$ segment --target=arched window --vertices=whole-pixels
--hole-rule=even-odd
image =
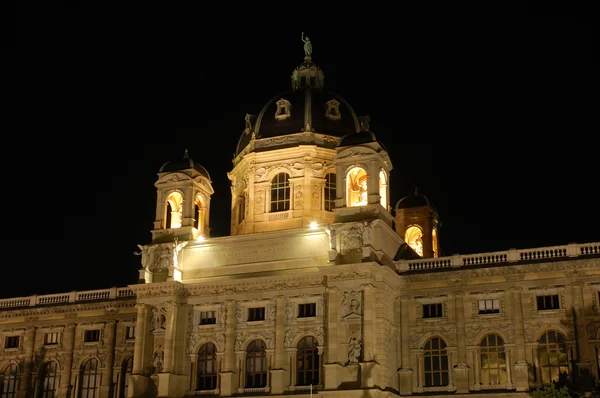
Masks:
[[[433,228],[432,233],[432,243],[433,257],[435,258],[439,257],[438,238],[437,229],[435,228]]]
[[[260,388],[266,386],[267,372],[265,344],[262,340],[254,340],[248,345],[246,356],[246,373],[245,388]]]
[[[384,170],[382,169],[379,173],[379,187],[380,203],[383,208],[387,210],[387,176]]]
[[[297,357],[296,361],[297,365],[297,386],[318,385],[319,383],[319,369],[320,369],[317,340],[312,335],[304,338],[298,343],[297,350]]]
[[[424,346],[424,371],[425,387],[446,386],[449,384],[449,365],[445,342],[440,338],[435,337],[428,339]]]
[[[271,183],[271,212],[275,212],[286,211],[290,209],[290,187],[289,178],[286,173],[278,173],[273,179]]]
[[[57,396],[57,390],[59,385],[57,371],[57,362],[52,361],[45,364],[42,369],[41,375],[40,398],[53,398]]]
[[[197,382],[196,390],[215,390],[217,386],[216,350],[214,343],[206,343],[199,348],[198,355]]]
[[[324,202],[324,210],[329,211],[333,211],[335,207],[336,191],[336,173],[329,173],[325,176],[325,180],[324,195],[323,194]]]
[[[419,256],[423,257],[423,243],[422,236],[423,238],[423,233],[420,227],[416,226],[412,226],[406,229],[405,236],[405,241]]]
[[[16,398],[19,386],[18,369],[17,364],[11,364],[6,368],[3,376],[3,380],[0,382],[1,386],[0,392],[2,398]]]
[[[567,351],[564,336],[560,333],[553,330],[549,330],[542,335],[538,341],[538,352],[542,383],[549,384],[554,381],[558,381],[560,373],[569,372]]]
[[[484,388],[486,386],[503,385],[507,383],[507,370],[506,357],[503,338],[495,334],[489,334],[484,336],[480,343],[481,382]]]
[[[178,192],[172,192],[168,197],[165,204],[165,223],[164,228],[168,229],[171,228],[178,228],[182,226],[183,217],[182,214],[183,196]]]
[[[348,171],[346,178],[347,190],[347,206],[350,207],[366,205],[368,203],[367,182],[367,175],[365,170],[359,167],[355,167]]]
[[[206,212],[206,208],[205,203],[201,195],[197,195],[194,202],[194,227],[201,233],[205,232],[204,231]]]
[[[121,368],[120,377],[120,381],[119,398],[126,398],[127,396],[128,388],[129,376],[132,372],[133,362],[133,357],[130,356],[123,361]]]
[[[98,362],[95,358],[91,358],[86,361],[80,368],[79,386],[79,398],[97,398],[99,393],[98,389],[99,389],[100,376],[98,370]]]

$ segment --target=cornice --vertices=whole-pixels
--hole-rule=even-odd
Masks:
[[[105,314],[108,315],[118,312],[118,309],[123,308],[135,308],[135,298],[133,297],[126,300],[98,302],[99,303],[81,304],[78,303],[69,305],[43,306],[24,308],[12,310],[0,311],[0,319],[4,318],[29,317],[28,321],[37,321],[41,315],[65,314],[72,320],[77,313],[98,310],[105,310]]]

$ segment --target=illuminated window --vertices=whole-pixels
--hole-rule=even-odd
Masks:
[[[132,373],[133,361],[133,357],[130,356],[123,361],[121,368],[121,379],[119,393],[119,398],[126,398],[128,389],[128,376]]]
[[[292,107],[290,102],[282,98],[276,102],[277,107],[275,115],[275,119],[278,120],[282,120],[287,119],[291,117],[291,107]]]
[[[379,187],[380,203],[383,208],[387,209],[387,176],[386,174],[382,169],[379,174]]]
[[[217,386],[217,372],[216,349],[215,345],[212,343],[206,343],[199,348],[198,355],[198,366],[196,390],[214,390]]]
[[[563,335],[557,331],[551,330],[543,334],[538,341],[538,350],[541,378],[542,383],[549,384],[559,379],[559,374],[564,372],[569,373],[567,351]]]
[[[481,382],[483,386],[503,385],[507,383],[508,377],[507,379],[506,357],[503,339],[499,336],[495,334],[490,334],[485,336],[484,336],[480,343]]]
[[[327,211],[331,211],[335,208],[336,188],[336,173],[328,173],[325,177],[325,183],[323,199],[324,197],[324,209]]]
[[[325,115],[328,119],[335,120],[340,120],[341,116],[339,108],[340,103],[334,99],[327,101],[327,102],[325,106],[326,108]]]
[[[40,398],[53,398],[57,396],[58,383],[57,366],[57,362],[52,361],[45,364],[42,369],[40,392]]]
[[[278,173],[273,179],[271,183],[271,212],[286,211],[290,209],[290,187],[289,178],[286,173]]]
[[[417,226],[412,226],[406,229],[405,236],[405,241],[419,256],[423,257],[423,242],[422,238],[423,234],[421,228]]]
[[[205,220],[206,214],[206,208],[202,196],[198,195],[195,199],[194,204],[194,227],[201,233],[205,232],[204,231]]]
[[[433,257],[435,258],[439,256],[438,241],[437,229],[435,228],[433,228],[432,233],[432,243]]]
[[[319,372],[320,364],[319,366],[318,344],[316,338],[309,336],[304,338],[298,342],[296,359],[297,367],[297,386],[319,385]]]
[[[80,370],[79,392],[78,397],[81,398],[98,398],[99,394],[99,387],[100,375],[98,371],[98,361],[93,358],[86,361],[82,366]]]
[[[347,184],[347,201],[348,207],[361,206],[368,204],[367,181],[367,174],[365,170],[359,167],[353,167],[347,174],[346,180]]]
[[[253,340],[248,346],[246,354],[246,370],[245,374],[246,378],[245,383],[245,388],[261,388],[266,386],[267,375],[266,348],[264,342],[261,340]]]
[[[59,342],[59,332],[52,332],[48,333],[45,333],[44,340],[44,344],[47,345],[57,345]]]
[[[449,364],[445,342],[441,339],[437,337],[432,337],[424,344],[424,369],[425,387],[446,386],[449,384]]]
[[[499,313],[500,311],[500,304],[499,299],[486,299],[482,300],[478,301],[479,314]]]
[[[18,390],[18,380],[19,382],[18,373],[18,369],[16,364],[10,364],[6,369],[1,380],[0,387],[1,398],[16,398]]]
[[[171,228],[177,228],[181,227],[182,223],[182,209],[183,199],[182,195],[178,192],[172,192],[168,197],[165,204],[165,221],[164,228],[168,229]]]

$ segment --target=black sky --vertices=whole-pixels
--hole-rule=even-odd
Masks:
[[[313,41],[313,61],[324,71],[326,88],[346,98],[359,115],[370,114],[372,129],[390,152],[394,168],[391,175],[392,203],[417,188],[434,203],[442,219],[441,243],[444,254],[467,253],[600,241],[597,191],[598,179],[598,65],[588,10],[537,8],[525,5],[475,5],[458,4],[380,9],[373,6],[355,10],[298,9],[190,11],[94,10],[69,2],[48,4],[26,3],[16,12],[16,52],[10,63],[16,67],[9,79],[15,89],[11,110],[13,122],[5,124],[5,180],[12,188],[4,191],[6,214],[4,280],[1,297],[123,286],[136,282],[140,258],[133,255],[137,244],[149,244],[154,213],[156,172],[164,162],[182,157],[184,149],[210,172],[216,192],[211,203],[211,236],[228,235],[230,194],[226,175],[247,113],[256,114],[273,95],[288,90],[291,70],[303,60],[301,31]]]

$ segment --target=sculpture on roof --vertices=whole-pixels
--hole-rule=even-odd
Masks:
[[[306,57],[310,57],[312,54],[312,44],[308,36],[304,36],[304,32],[302,32],[301,39],[303,41],[304,45],[304,49],[305,55]]]

